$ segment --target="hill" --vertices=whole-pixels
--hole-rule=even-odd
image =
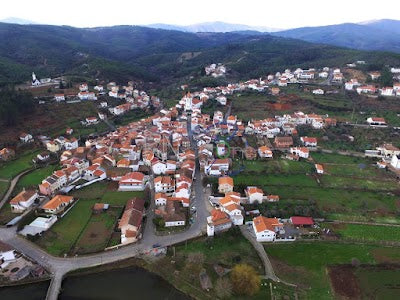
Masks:
[[[370,53],[311,43],[253,32],[225,33],[193,33],[170,30],[165,30],[134,26],[121,26],[90,28],[77,28],[65,26],[35,25],[21,25],[0,23],[0,39],[8,43],[0,43],[0,83],[29,81],[31,71],[35,71],[39,77],[54,77],[60,75],[76,75],[85,78],[98,78],[108,80],[140,79],[146,81],[162,82],[164,85],[172,81],[182,80],[183,77],[200,73],[205,65],[216,62],[226,63],[232,71],[229,76],[237,78],[246,78],[263,75],[287,67],[332,66],[339,65],[359,59],[363,59],[372,63],[400,65],[399,55]]]
[[[363,50],[374,50],[400,52],[400,34],[397,32],[400,28],[393,25],[400,21],[387,22],[382,20],[382,21],[377,22],[364,25],[349,23],[334,25],[315,27],[306,27],[282,31],[273,34],[275,35],[283,37],[299,39],[315,43],[320,43]]]
[[[361,23],[364,25],[373,28],[384,30],[388,32],[391,32],[400,35],[400,21],[398,20],[384,19],[380,20],[377,20],[365,22]]]

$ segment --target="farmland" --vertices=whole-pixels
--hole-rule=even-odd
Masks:
[[[335,232],[340,234],[341,238],[351,240],[374,242],[386,241],[393,242],[400,242],[400,227],[384,226],[371,225],[353,224],[340,224],[340,225],[332,227]]]
[[[72,195],[79,199],[73,208],[48,231],[43,234],[37,241],[40,246],[44,248],[50,253],[54,255],[59,255],[75,253],[88,253],[98,251],[104,249],[111,237],[116,220],[120,217],[127,200],[136,197],[143,197],[143,192],[118,192],[108,187],[106,183],[97,183],[77,191]],[[109,212],[98,215],[92,215],[92,208],[95,203],[107,203],[112,207]]]
[[[32,159],[40,152],[38,151],[29,151],[16,159],[11,161],[0,164],[0,178],[7,179],[11,179],[23,171],[27,170],[33,166]]]

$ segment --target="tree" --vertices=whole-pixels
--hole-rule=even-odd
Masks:
[[[253,267],[246,264],[237,264],[231,272],[231,278],[233,289],[236,294],[243,295],[251,296],[255,294],[259,291],[261,281],[259,276]]]
[[[216,283],[215,290],[217,296],[222,299],[226,298],[230,298],[232,295],[232,284],[229,278],[223,277],[222,278],[218,278]]]

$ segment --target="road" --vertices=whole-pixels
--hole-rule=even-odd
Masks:
[[[142,239],[137,243],[125,246],[118,249],[91,255],[71,257],[55,257],[49,254],[34,244],[18,235],[16,231],[16,226],[8,228],[0,228],[0,241],[7,243],[17,250],[38,263],[48,269],[51,274],[52,279],[48,291],[46,299],[51,300],[57,300],[60,291],[63,277],[69,272],[78,269],[87,268],[119,261],[143,254],[153,249],[153,245],[157,243],[164,247],[179,243],[202,235],[206,232],[206,218],[208,215],[202,182],[202,176],[197,156],[198,150],[193,140],[192,131],[187,131],[192,144],[192,149],[196,150],[196,165],[193,186],[193,190],[195,194],[193,206],[196,206],[197,211],[193,218],[193,224],[186,231],[179,233],[166,236],[156,236],[153,223],[153,205],[148,211]],[[6,200],[13,190],[20,177],[26,173],[22,173],[13,179],[9,190],[2,202]],[[189,116],[188,125],[188,130],[191,127],[191,119]]]
[[[2,208],[4,204],[5,204],[12,193],[16,185],[21,177],[27,173],[31,171],[31,169],[24,171],[20,173],[15,177],[12,179],[8,190],[1,201],[0,202],[0,209]]]

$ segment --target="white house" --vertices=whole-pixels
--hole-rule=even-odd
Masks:
[[[34,203],[35,200],[38,199],[39,196],[36,190],[25,190],[25,189],[22,191],[16,196],[12,199],[10,201],[11,208],[12,212],[16,213],[20,213],[31,207]]]
[[[393,155],[390,163],[394,168],[399,169],[400,169],[400,155]]]
[[[33,136],[31,134],[27,133],[22,133],[19,138],[21,142],[26,143],[28,143],[32,141],[33,140]]]
[[[253,219],[253,229],[256,236],[257,241],[260,242],[267,242],[274,241],[276,237],[276,233],[283,229],[283,224],[279,222],[280,221],[276,218],[267,218],[263,216],[260,216]]]
[[[119,182],[119,191],[143,191],[145,188],[145,178],[143,173],[139,172],[130,172],[122,177]]]
[[[156,193],[155,196],[155,205],[157,206],[166,205],[167,201],[167,195],[164,193]]]
[[[65,101],[65,95],[63,94],[55,94],[54,97],[57,102],[64,101]]]
[[[165,174],[167,169],[166,164],[158,160],[156,160],[152,162],[152,170],[155,175]]]
[[[324,94],[324,90],[320,89],[315,89],[311,92],[314,94],[323,95]]]
[[[367,123],[371,126],[385,126],[387,125],[385,120],[384,118],[376,117],[370,117],[368,118],[367,119]]]
[[[232,222],[227,214],[221,210],[217,209],[212,209],[211,214],[207,219],[207,235],[209,236],[213,236],[217,233],[226,231],[227,230],[232,227]]]
[[[297,155],[302,158],[308,158],[309,156],[309,149],[305,147],[294,147],[290,148],[290,153],[296,155]]]
[[[253,186],[249,186],[245,191],[245,193],[248,198],[249,203],[252,204],[257,203],[261,204],[263,201],[263,197],[264,195],[262,190],[258,188]]]

